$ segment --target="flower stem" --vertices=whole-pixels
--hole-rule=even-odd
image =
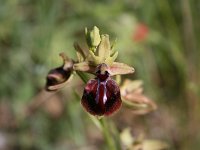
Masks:
[[[107,144],[109,150],[116,150],[115,142],[114,141],[109,129],[108,122],[104,119],[106,118],[101,118],[99,121],[101,125],[104,138]]]
[[[81,78],[84,83],[87,83],[89,79],[88,76],[87,76],[83,73],[79,71],[76,71],[76,72],[80,78]]]

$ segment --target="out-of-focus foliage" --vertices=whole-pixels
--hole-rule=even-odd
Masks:
[[[200,31],[199,10],[200,2],[197,0],[182,0],[178,1],[170,0],[156,0],[152,1],[142,0],[101,0],[103,1],[93,0],[86,1],[78,0],[0,0],[0,7],[0,109],[0,150],[22,149],[31,150],[54,150],[75,149],[86,150],[105,149],[104,140],[100,132],[87,117],[80,105],[80,98],[83,88],[83,84],[78,77],[62,90],[56,93],[50,94],[42,91],[48,70],[61,64],[58,54],[63,51],[69,56],[75,58],[73,44],[74,41],[81,41],[81,46],[86,48],[84,36],[84,28],[89,27],[98,26],[100,30],[110,34],[113,42],[116,38],[115,48],[119,53],[118,59],[134,67],[136,71],[135,75],[126,76],[135,79],[143,80],[145,88],[145,92],[158,103],[158,110],[147,115],[141,116],[137,116],[131,113],[130,109],[122,109],[118,114],[108,119],[113,119],[119,132],[128,127],[131,129],[134,138],[143,133],[147,139],[156,139],[164,141],[170,145],[171,149],[179,149],[184,150],[200,148],[200,134],[199,130],[200,120],[200,80],[200,58],[199,44],[200,38]]]

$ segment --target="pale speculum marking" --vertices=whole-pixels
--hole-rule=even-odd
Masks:
[[[106,86],[107,82],[107,78],[105,81],[100,81],[98,78],[98,82],[96,94],[95,100],[97,105],[99,102],[100,106],[101,104],[105,104],[107,100],[107,95],[106,94],[107,90]]]

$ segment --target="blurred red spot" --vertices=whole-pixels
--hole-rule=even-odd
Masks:
[[[145,40],[149,32],[149,30],[148,26],[142,23],[140,24],[136,27],[135,33],[134,31],[133,36],[133,41],[139,42]]]

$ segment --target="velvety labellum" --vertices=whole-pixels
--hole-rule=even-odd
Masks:
[[[115,81],[109,77],[104,75],[99,75],[101,76],[97,76],[95,79],[89,80],[84,90],[84,91],[81,102],[86,111],[93,115],[101,116],[104,115],[110,115],[114,112],[120,108],[122,102],[121,100],[120,91],[119,87]]]

